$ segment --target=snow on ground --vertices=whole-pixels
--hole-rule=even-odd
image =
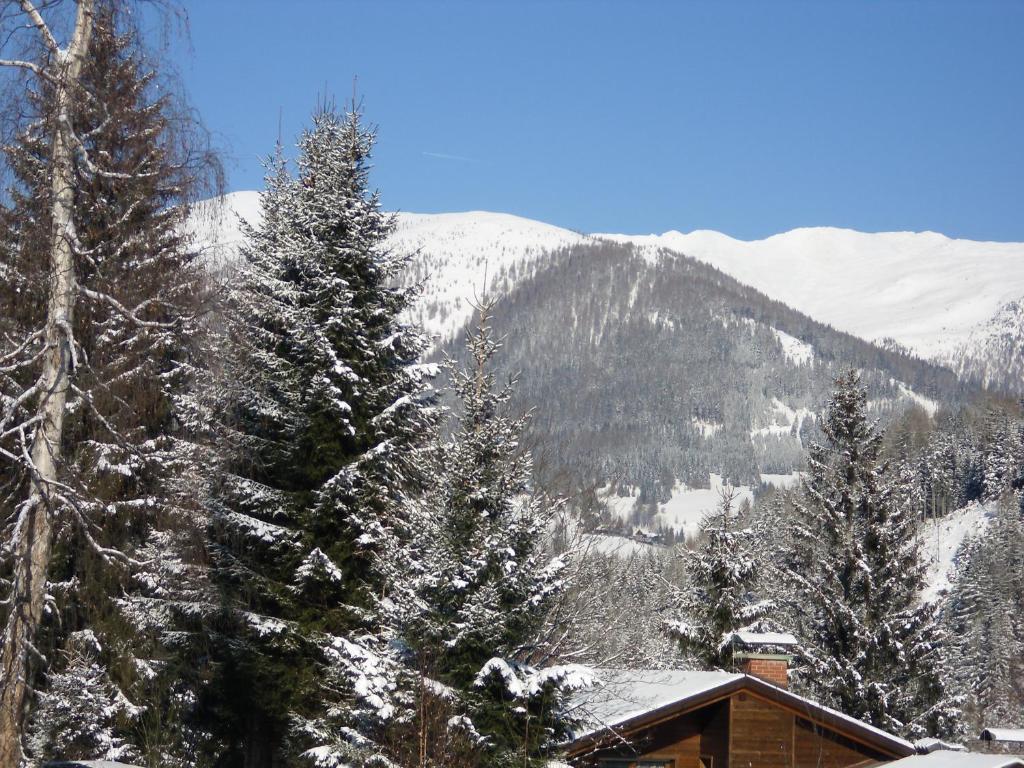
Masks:
[[[774,328],[770,329],[776,337],[783,349],[784,356],[794,364],[799,366],[813,364],[814,356],[814,351],[813,346],[789,334]]]
[[[237,257],[238,249],[242,241],[241,219],[253,225],[261,220],[260,193],[253,191],[241,191],[198,203],[193,209],[187,224],[187,230],[203,247],[208,263],[215,265],[220,265],[233,262]]]
[[[803,407],[796,409],[790,407],[774,396],[771,403],[771,412],[765,417],[766,425],[755,427],[750,431],[751,437],[784,436],[793,434],[794,428],[798,440],[804,421],[809,418],[813,420],[815,416],[812,410]]]
[[[638,488],[633,487],[627,490],[625,495],[621,495],[621,492],[614,492],[608,485],[596,490],[596,495],[607,507],[609,512],[615,519],[628,520],[638,501],[640,493]]]
[[[804,473],[800,472],[793,472],[786,474],[761,473],[760,478],[761,482],[772,487],[785,490],[797,487]]]
[[[949,238],[934,232],[864,233],[846,229],[819,227],[796,229],[761,240],[741,241],[717,232],[702,230],[686,233],[673,231],[658,235],[600,235],[613,240],[667,248],[708,263],[741,281],[817,320],[871,341],[892,338],[924,357],[940,357],[968,339],[973,329],[988,322],[1005,303],[1024,297],[1024,243],[981,242]]]
[[[658,545],[640,541],[629,537],[606,534],[593,533],[580,535],[580,549],[584,552],[618,556],[625,559],[636,556],[641,556],[652,553],[664,548]]]
[[[934,417],[939,408],[939,403],[932,399],[919,394],[903,383],[899,381],[898,387],[904,398],[911,400],[925,410],[930,417]]]
[[[655,527],[662,526],[672,529],[688,538],[698,535],[701,520],[719,506],[725,485],[720,475],[711,474],[709,478],[709,488],[691,488],[682,482],[677,482],[668,501],[658,504],[651,524]],[[598,491],[598,496],[604,501],[612,515],[621,520],[628,520],[639,499],[639,491],[632,488],[628,496],[618,496],[606,488]],[[745,500],[753,502],[753,490],[748,486],[734,486],[734,510]]]
[[[995,512],[995,505],[974,502],[937,520],[928,519],[922,524],[920,532],[921,555],[927,566],[925,581],[926,585],[922,593],[922,601],[933,602],[951,586],[955,572],[955,558],[962,543],[971,535],[975,535],[985,530]]]
[[[712,473],[709,478],[710,488],[704,489],[690,488],[684,484],[678,482],[673,489],[671,498],[663,504],[658,504],[658,511],[655,517],[655,523],[682,532],[687,539],[696,536],[699,532],[701,519],[716,509],[721,501],[725,485],[721,476]],[[735,486],[733,490],[735,494],[733,510],[736,510],[743,501],[753,502],[753,492],[749,486]]]
[[[506,293],[536,268],[538,258],[553,250],[589,241],[588,236],[547,224],[507,214],[479,212],[432,214],[400,213],[396,231],[389,241],[389,247],[400,253],[417,253],[413,268],[422,272],[424,282],[418,319],[429,333],[450,339],[472,315],[472,300],[486,290]]]
[[[723,424],[704,420],[694,417],[690,420],[694,428],[700,435],[706,439],[712,437],[719,432],[723,428]]]
[[[863,233],[845,229],[822,227],[797,229],[757,241],[743,241],[703,229],[686,234],[674,231],[659,235],[600,235],[621,242],[631,242],[663,259],[662,249],[693,256],[816,319],[871,341],[892,338],[924,357],[947,358],[989,324],[1005,305],[1024,297],[1024,243],[997,243],[952,239],[933,232]],[[437,214],[400,214],[391,246],[403,252],[420,250],[418,261],[426,278],[420,319],[431,333],[448,336],[469,316],[472,296],[485,288],[506,290],[528,274],[542,252],[590,240],[590,236],[512,215],[483,212]],[[196,206],[189,228],[210,246],[216,260],[228,259],[241,239],[237,215],[253,223],[259,218],[259,193],[246,190],[225,195],[223,207],[209,200]],[[780,331],[774,331],[791,359],[809,362],[814,352],[803,342]]]

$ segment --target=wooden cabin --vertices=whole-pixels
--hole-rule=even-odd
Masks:
[[[588,731],[579,735],[567,748],[568,761],[579,768],[838,768],[892,761],[915,754],[915,747],[906,741],[814,703],[750,674],[721,672],[635,671],[610,674],[605,671],[605,683],[590,702],[590,712],[597,715]]]
[[[1021,758],[954,751],[936,740],[922,747],[790,692],[787,686],[790,636],[771,635],[771,647],[755,647],[765,636],[748,636],[734,656],[741,671],[603,670],[598,673],[604,684],[580,695],[576,703],[578,716],[588,725],[567,745],[566,758],[574,768],[847,768],[887,764],[885,768],[1024,768]]]

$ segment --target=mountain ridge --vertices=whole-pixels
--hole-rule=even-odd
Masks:
[[[539,252],[599,238],[683,254],[700,260],[822,322],[876,344],[890,339],[917,355],[963,371],[980,369],[990,325],[997,324],[1005,336],[1005,306],[1024,299],[1024,243],[967,240],[932,231],[892,231],[872,233],[832,226],[800,227],[756,240],[744,240],[710,229],[642,235],[606,233],[588,234],[512,214],[476,210],[444,213],[398,212],[393,247],[430,249],[435,262],[442,253],[446,266],[458,269],[454,262],[471,260],[475,273],[459,275],[459,287],[434,298],[440,306],[417,318],[429,331],[449,338],[466,314],[456,306],[477,292],[509,289],[516,281],[501,274],[520,263],[530,263]],[[258,192],[244,191],[225,195],[225,212],[202,239],[230,246],[241,238],[233,215],[251,220],[258,216]],[[490,272],[489,285],[482,285],[485,272]],[[419,272],[417,278],[429,280],[429,276]]]

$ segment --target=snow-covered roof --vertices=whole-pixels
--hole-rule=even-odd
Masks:
[[[908,741],[835,710],[749,675],[719,671],[651,670],[621,670],[599,669],[595,671],[599,685],[577,692],[572,700],[572,712],[582,723],[581,731],[575,735],[574,742],[591,742],[602,737],[602,732],[624,732],[636,727],[641,727],[653,717],[672,714],[673,709],[684,709],[689,705],[699,706],[701,702],[745,688],[799,711],[829,727],[857,734],[893,753],[911,755],[916,752],[915,746]],[[1000,768],[996,766],[966,766],[966,768]]]
[[[903,758],[886,764],[884,768],[1021,768],[1024,764],[1024,758],[1015,755],[966,752],[941,750],[922,755],[915,755]]]
[[[958,751],[962,752],[966,751],[966,747],[962,744],[947,742],[937,738],[927,737],[915,740],[914,745],[918,752],[923,754],[941,750],[954,751]]]
[[[732,635],[732,639],[749,646],[760,645],[785,646],[797,646],[798,642],[795,636],[789,633],[771,632],[738,631]]]
[[[573,708],[586,725],[586,733],[608,728],[612,728],[653,710],[708,692],[725,684],[743,678],[743,674],[713,671],[653,670],[646,669],[630,670],[597,669],[596,674],[600,684],[587,690],[580,691],[572,700]]]
[[[982,740],[1004,742],[1024,742],[1024,729],[1012,728],[987,728],[982,731],[979,737]]]
[[[53,761],[46,764],[44,768],[140,768],[140,767],[123,763],[104,760],[74,760],[70,761]]]

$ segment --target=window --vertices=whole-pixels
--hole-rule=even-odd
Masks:
[[[699,759],[700,763],[700,768],[714,768],[714,757],[711,755],[701,755]]]

